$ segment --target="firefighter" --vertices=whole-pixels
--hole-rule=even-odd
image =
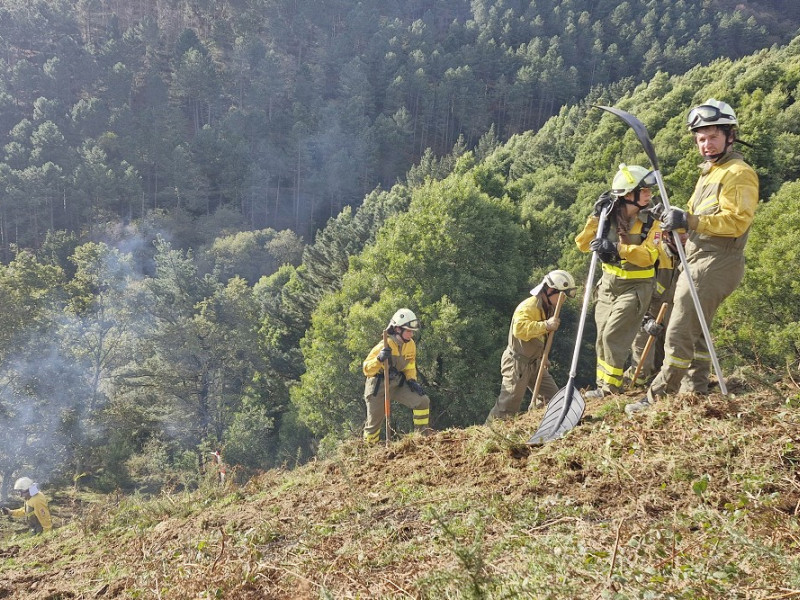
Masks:
[[[23,506],[18,509],[9,509],[6,507],[2,507],[2,512],[12,518],[26,518],[29,526],[32,533],[37,534],[52,530],[52,522],[47,500],[43,493],[38,489],[38,485],[27,477],[21,477],[15,483],[14,488],[22,498],[24,502]]]
[[[537,286],[530,290],[530,296],[518,305],[513,314],[508,335],[508,342],[501,359],[501,370],[502,380],[500,393],[486,420],[487,424],[495,419],[508,419],[514,417],[519,411],[526,390],[534,388],[544,350],[547,334],[556,331],[560,325],[560,319],[554,316],[558,296],[561,291],[571,298],[576,294],[575,282],[571,274],[563,270],[554,270],[547,274]],[[559,389],[549,371],[544,370],[540,389],[546,403]],[[530,402],[534,403],[536,399],[532,398]]]
[[[631,346],[652,297],[658,248],[655,241],[661,230],[658,221],[654,219],[650,211],[651,189],[657,182],[653,173],[642,166],[621,164],[612,182],[612,189],[599,197],[583,230],[575,239],[578,248],[583,252],[595,251],[602,262],[602,276],[595,291],[595,320],[597,329],[596,348],[596,389],[585,393],[586,398],[601,398],[606,395],[622,391],[624,370]],[[600,215],[604,210],[608,216],[602,236],[596,237]]]
[[[712,98],[688,112],[687,123],[703,161],[700,175],[686,211],[672,206],[662,217],[663,230],[673,232],[688,231],[689,236],[685,244],[686,258],[706,324],[709,328],[718,307],[738,286],[744,275],[744,250],[758,201],[759,183],[757,174],[734,148],[738,132],[738,120],[730,105]],[[648,408],[661,397],[681,391],[681,381],[685,378],[684,391],[707,395],[711,365],[711,358],[686,275],[684,271],[677,280],[673,312],[666,333],[664,361],[646,396],[626,406],[626,413],[631,415]]]
[[[384,390],[384,362],[389,361],[390,397],[391,401],[396,401],[412,409],[414,429],[424,435],[429,435],[432,431],[429,426],[430,401],[423,388],[417,380],[416,355],[416,347],[413,337],[420,327],[419,320],[409,308],[400,308],[392,317],[387,328],[387,340],[386,345],[381,341],[371,350],[363,363],[363,372],[366,377],[364,396],[366,407],[366,419],[363,432],[364,441],[370,444],[378,442],[382,423],[385,419]]]

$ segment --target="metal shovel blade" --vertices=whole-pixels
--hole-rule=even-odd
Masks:
[[[559,391],[552,397],[539,427],[527,443],[527,445],[538,445],[561,438],[566,432],[577,426],[585,411],[585,401],[571,383]]]

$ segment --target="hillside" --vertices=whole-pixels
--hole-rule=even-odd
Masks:
[[[795,381],[772,383],[745,376],[730,378],[731,396],[669,398],[650,413],[628,420],[623,411],[626,396],[588,406],[584,422],[564,439],[532,450],[523,443],[537,426],[542,411],[525,414],[512,423],[442,431],[429,438],[410,436],[369,449],[354,441],[342,445],[335,456],[291,470],[271,470],[244,485],[162,495],[151,500],[106,497],[100,502],[61,496],[53,503],[59,529],[36,539],[13,535],[4,520],[1,546],[0,598],[35,600],[73,598],[719,598],[777,599],[800,597],[800,394]]]

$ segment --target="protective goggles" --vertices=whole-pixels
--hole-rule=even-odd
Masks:
[[[647,188],[656,187],[658,183],[655,175],[653,171],[651,171],[642,179],[638,187],[643,188]]]
[[[400,326],[401,328],[410,330],[415,331],[419,329],[420,327],[420,323],[418,319],[414,319]]]
[[[568,288],[561,290],[547,286],[550,288],[545,292],[548,297],[555,295],[557,295],[562,292],[569,298],[574,298],[576,294],[576,288]]]
[[[709,105],[701,105],[694,108],[688,113],[687,120],[689,128],[695,128],[701,126],[702,123],[713,124],[723,118],[731,120],[735,120],[735,115],[724,113],[717,107]]]

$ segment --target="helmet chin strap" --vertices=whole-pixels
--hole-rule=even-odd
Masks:
[[[628,198],[622,197],[621,199],[624,203],[636,206],[640,209],[644,208],[640,203],[640,194],[641,188],[636,188],[633,192],[634,196],[632,200],[626,199]]]

